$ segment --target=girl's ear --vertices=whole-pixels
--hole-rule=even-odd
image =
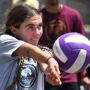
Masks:
[[[10,29],[13,34],[16,35],[17,30],[14,26],[10,26]]]

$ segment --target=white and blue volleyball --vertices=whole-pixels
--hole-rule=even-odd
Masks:
[[[68,33],[64,34],[58,38],[55,42],[53,46],[53,54],[54,58],[58,61],[60,68],[61,69],[66,72],[69,73],[73,73],[80,72],[90,65],[90,42],[86,37],[81,34],[73,32],[72,33]]]

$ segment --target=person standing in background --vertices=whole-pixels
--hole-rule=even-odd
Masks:
[[[44,2],[45,8],[44,8],[40,10],[42,14],[43,20],[43,34],[39,42],[39,43],[52,49],[53,45],[55,41],[59,36],[69,32],[77,32],[82,34],[85,35],[85,33],[84,26],[79,13],[78,11],[67,6],[60,3],[60,0],[44,0]],[[47,83],[45,83],[45,90],[79,90],[78,80],[77,78],[77,74],[75,73],[71,74],[61,71],[61,75],[62,85],[60,86],[55,86],[55,87],[50,85]]]

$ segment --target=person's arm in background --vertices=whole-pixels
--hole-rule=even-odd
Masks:
[[[73,28],[73,32],[77,32],[82,34],[85,35],[86,35],[86,34],[83,22],[79,13],[79,12],[76,11],[76,13],[73,19],[74,24],[73,22],[74,27]]]
[[[77,11],[74,19],[74,29],[73,27],[74,32],[77,32],[82,34],[86,36],[86,34],[83,22],[79,13]],[[85,90],[89,90],[90,88],[90,79],[87,75],[88,72],[90,74],[90,70],[88,71],[85,69],[85,70],[81,72],[79,76],[80,80],[80,83],[84,86]]]
[[[81,79],[81,84],[84,86],[85,90],[89,90],[90,88],[90,68],[89,66],[86,70],[80,73]]]
[[[86,69],[80,73],[80,81],[83,85],[85,89],[85,90],[89,90],[90,88],[90,80],[88,76],[85,74],[87,74],[87,70]],[[76,24],[75,28],[76,32],[78,32],[84,35],[86,35],[86,34],[83,22],[81,18],[79,13],[77,13],[76,21],[75,26]]]

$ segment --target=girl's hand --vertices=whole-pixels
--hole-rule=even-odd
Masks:
[[[61,76],[60,78],[60,73],[59,66],[57,62],[54,58],[50,58],[48,61],[48,65],[47,63],[48,66],[46,72],[46,81],[52,85],[61,85],[61,79],[60,81]]]

